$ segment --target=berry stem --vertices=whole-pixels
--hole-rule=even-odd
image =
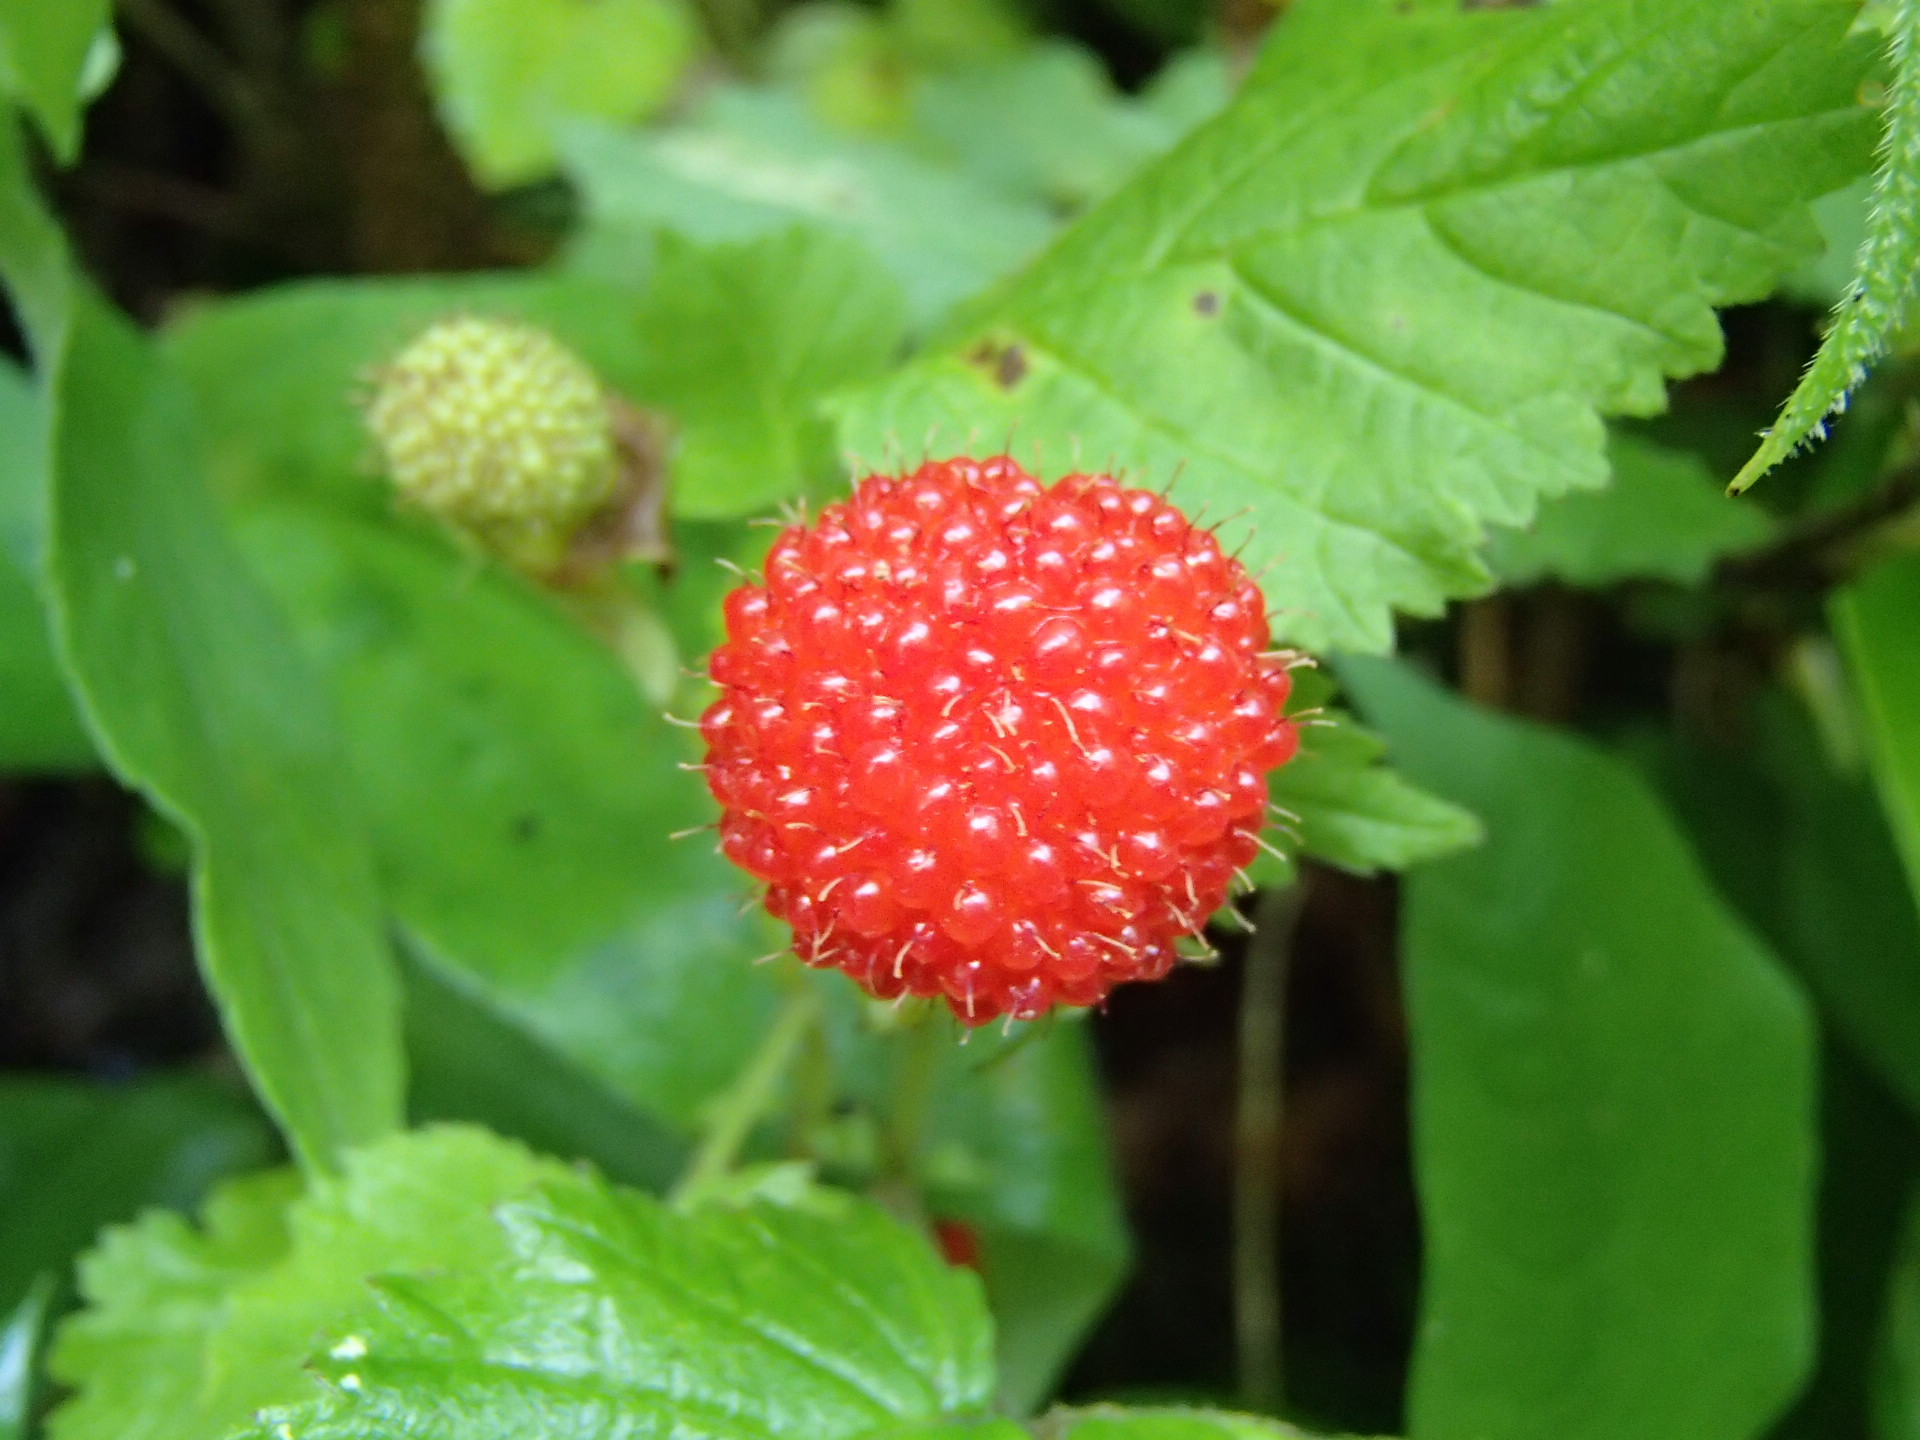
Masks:
[[[1277,1414],[1283,1399],[1282,1300],[1279,1243],[1282,1166],[1281,1150],[1284,1088],[1285,997],[1292,941],[1303,898],[1301,881],[1261,891],[1256,914],[1256,930],[1247,943],[1239,1015],[1239,1067],[1234,1186],[1234,1318],[1240,1399],[1248,1409]]]
[[[784,1007],[730,1088],[715,1100],[699,1147],[672,1193],[672,1203],[683,1206],[697,1201],[731,1172],[754,1128],[770,1115],[779,1098],[780,1085],[807,1035],[814,1029],[820,1015],[817,988],[800,975]]]

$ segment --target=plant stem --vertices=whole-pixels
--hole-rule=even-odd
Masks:
[[[817,1020],[819,1007],[816,988],[800,976],[788,1001],[729,1090],[717,1100],[698,1149],[673,1191],[672,1202],[680,1204],[713,1186],[733,1168],[753,1128],[769,1114],[778,1087],[805,1038]]]
[[[1239,1018],[1239,1070],[1234,1183],[1234,1315],[1239,1387],[1242,1404],[1256,1412],[1277,1413],[1283,1398],[1282,1301],[1279,1247],[1286,985],[1293,934],[1302,903],[1302,882],[1263,890],[1256,913],[1256,931],[1247,944]]]

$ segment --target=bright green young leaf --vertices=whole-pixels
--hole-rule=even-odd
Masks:
[[[1886,561],[1837,594],[1832,603],[1833,622],[1852,675],[1866,729],[1873,772],[1914,896],[1920,896],[1920,664],[1920,634],[1914,627],[1920,619],[1920,558],[1901,557]]]
[[[107,1231],[80,1265],[80,1289],[89,1307],[60,1326],[48,1368],[56,1379],[82,1390],[53,1413],[47,1428],[54,1440],[88,1437],[140,1440],[171,1436],[194,1440],[220,1432],[221,1418],[213,1417],[211,1432],[200,1423],[207,1339],[223,1322],[228,1293],[281,1261],[288,1249],[287,1210],[300,1191],[292,1171],[271,1171],[242,1177],[217,1188],[202,1206],[198,1227],[171,1211],[150,1211],[135,1223]]]
[[[329,1392],[309,1405],[267,1413],[250,1435],[296,1440],[439,1434],[474,1440],[519,1440],[593,1434],[697,1434],[719,1440],[832,1440],[920,1433],[938,1420],[983,1418],[992,1387],[990,1328],[974,1276],[943,1264],[924,1241],[873,1206],[821,1190],[799,1205],[707,1206],[683,1213],[585,1177],[552,1183],[497,1212],[511,1262],[390,1276],[378,1283],[378,1309],[325,1332],[330,1346],[314,1363]]]
[[[1304,0],[1290,9],[1233,105],[1089,215],[932,352],[890,380],[841,402],[843,447],[860,453],[952,451],[979,435],[1054,474],[1078,465],[1120,466],[1231,523],[1276,610],[1280,634],[1310,648],[1387,649],[1393,610],[1425,615],[1486,583],[1478,552],[1487,524],[1524,525],[1540,499],[1604,482],[1602,412],[1651,413],[1664,404],[1663,377],[1712,368],[1722,352],[1713,306],[1760,297],[1817,242],[1804,203],[1841,186],[1870,162],[1872,119],[1854,100],[1866,53],[1842,39],[1855,8],[1841,0],[1727,6],[1718,0],[1606,0],[1537,7],[1464,7],[1451,0]]]
[[[1415,1151],[1426,1242],[1424,1296],[1409,1405],[1412,1435],[1503,1439],[1751,1440],[1797,1391],[1812,1355],[1813,1051],[1807,1007],[1770,955],[1715,894],[1665,813],[1629,767],[1573,738],[1473,709],[1407,672],[1377,662],[1343,671],[1365,714],[1385,731],[1411,777],[1471,807],[1488,827],[1483,847],[1415,872],[1407,883],[1404,938],[1412,1035]]]
[[[39,123],[58,158],[67,163],[76,158],[80,143],[80,118],[90,54],[101,41],[111,13],[111,0],[11,0],[0,8],[0,88],[31,111]]]
[[[562,141],[566,170],[584,192],[588,222],[577,264],[616,279],[643,269],[655,234],[664,229],[705,241],[745,239],[807,222],[860,240],[904,290],[916,319],[924,322],[980,289],[1040,248],[1053,227],[1044,207],[912,153],[893,142],[831,134],[795,96],[740,88],[715,90],[689,122],[646,134],[584,124],[568,127]]]
[[[324,694],[273,605],[247,573],[203,486],[190,400],[180,382],[126,322],[88,298],[75,309],[73,343],[61,372],[49,578],[62,650],[108,761],[119,776],[147,793],[195,839],[195,919],[199,956],[236,1048],[301,1158],[319,1164],[399,1123],[402,1091],[398,990],[363,832],[340,792],[337,743]]]
[[[687,0],[429,0],[424,17],[423,55],[444,119],[482,183],[500,188],[539,179],[555,169],[554,130],[565,119],[588,118],[619,122],[636,121],[656,113],[671,97],[699,50],[698,22]]]
[[[1916,1440],[1920,1435],[1920,1202],[1910,1206],[1902,1240],[1892,1268],[1883,1321],[1873,1396],[1873,1440]]]
[[[907,318],[898,288],[857,243],[827,230],[797,228],[746,243],[700,247],[665,236],[638,316],[637,393],[672,418],[679,431],[671,466],[672,506],[679,515],[707,518],[749,514],[794,497],[844,490],[845,470],[819,402],[830,390],[878,376],[900,347]]]
[[[290,1177],[254,1175],[214,1192],[198,1229],[173,1214],[156,1213],[108,1235],[82,1266],[82,1289],[90,1307],[63,1326],[53,1356],[53,1374],[80,1392],[52,1417],[51,1440],[201,1440],[225,1435],[265,1405],[295,1403],[317,1392],[304,1365],[319,1338],[337,1330],[368,1302],[367,1278],[392,1271],[484,1270],[508,1257],[506,1238],[494,1219],[495,1208],[569,1172],[477,1129],[447,1128],[393,1137],[349,1157],[342,1175],[316,1177],[306,1195],[296,1196]]]
[[[1758,507],[1729,500],[1707,466],[1696,456],[1616,431],[1607,445],[1613,481],[1599,492],[1573,494],[1543,503],[1532,525],[1522,530],[1496,530],[1487,554],[1490,566],[1505,585],[1527,585],[1549,577],[1577,586],[1598,587],[1629,579],[1659,579],[1690,586],[1702,582],[1717,559],[1763,544],[1776,528],[1770,516]]]
[[[126,1221],[149,1206],[187,1207],[221,1176],[268,1163],[276,1155],[272,1132],[245,1097],[208,1079],[184,1074],[121,1085],[21,1075],[0,1081],[0,1313],[13,1308],[40,1274],[63,1279],[69,1262],[107,1224]]]
[[[1916,268],[1920,266],[1920,0],[1893,0],[1884,8],[1894,74],[1885,107],[1885,140],[1850,284],[1811,366],[1731,485],[1735,492],[1743,490],[1809,440],[1824,437],[1828,417],[1844,408],[1905,317]]]
[[[1301,717],[1301,747],[1295,758],[1270,777],[1271,800],[1287,817],[1281,828],[1291,842],[1284,847],[1362,875],[1404,870],[1479,843],[1482,829],[1472,814],[1413,785],[1384,762],[1387,746],[1345,713],[1328,705],[1334,686],[1317,671],[1297,671],[1289,712]]]

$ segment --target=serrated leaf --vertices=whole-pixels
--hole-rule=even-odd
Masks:
[[[1885,105],[1885,137],[1851,281],[1812,364],[1751,457],[1735,477],[1730,488],[1739,493],[1809,440],[1823,438],[1828,417],[1845,408],[1849,397],[1887,347],[1906,314],[1916,269],[1920,267],[1920,2],[1895,0],[1885,10],[1893,74]]]
[[[90,54],[100,42],[110,17],[112,0],[13,0],[0,11],[0,86],[32,112],[61,161],[70,162],[77,156],[80,140],[80,114]]]
[[[1143,102],[1118,96],[1098,56],[1082,47],[1060,40],[1028,46],[1002,60],[936,72],[923,78],[912,97],[914,137],[920,146],[1012,193],[1022,193],[1058,207],[1076,209],[1112,191],[1145,161],[1167,149],[1179,138],[1180,128]]]
[[[1662,808],[1627,765],[1568,735],[1475,709],[1402,669],[1372,661],[1342,675],[1413,777],[1471,806],[1487,824],[1487,844],[1409,877],[1404,914],[1415,1101],[1414,1138],[1425,1241],[1424,1291],[1409,1407],[1412,1434],[1560,1440],[1751,1440],[1797,1391],[1813,1353],[1814,1056],[1811,1016],[1796,986],[1712,889]]]
[[[1846,182],[1869,162],[1872,118],[1853,99],[1865,52],[1842,41],[1854,7],[1839,0],[1728,6],[1709,0],[1610,0],[1532,8],[1305,0],[1275,27],[1260,64],[1229,109],[1084,219],[932,353],[883,384],[840,401],[843,447],[861,453],[955,449],[979,435],[1054,473],[1079,464],[1123,467],[1155,484],[1175,479],[1183,505],[1235,517],[1286,638],[1313,648],[1387,649],[1393,610],[1425,615],[1486,583],[1476,552],[1487,524],[1525,524],[1539,498],[1598,486],[1605,476],[1600,413],[1657,411],[1665,377],[1711,368],[1721,354],[1713,306],[1760,297],[1817,242],[1804,204]]]
[[[1497,530],[1488,549],[1488,562],[1504,585],[1527,585],[1549,577],[1577,586],[1596,587],[1631,579],[1658,579],[1684,585],[1699,584],[1720,557],[1761,546],[1777,529],[1769,514],[1753,505],[1730,501],[1704,461],[1692,454],[1616,432],[1607,445],[1612,482],[1598,492],[1568,495],[1543,504],[1533,524],[1523,530]]]
[[[649,117],[665,105],[700,49],[698,23],[686,0],[431,0],[423,14],[422,53],[442,114],[475,173],[490,187],[504,187],[539,179],[556,168],[555,127],[573,117],[632,122]]]
[[[903,289],[916,318],[923,322],[977,291],[1040,248],[1053,228],[1045,208],[886,141],[832,134],[810,115],[798,97],[737,87],[717,89],[690,121],[647,134],[584,124],[569,127],[561,139],[565,168],[585,195],[588,222],[576,263],[610,277],[634,273],[646,263],[654,234],[668,229],[702,241],[740,240],[811,223],[861,242]]]
[[[133,1227],[111,1232],[82,1267],[82,1288],[90,1307],[63,1326],[53,1357],[53,1374],[80,1391],[51,1418],[51,1440],[206,1440],[244,1424],[261,1406],[296,1402],[317,1392],[303,1365],[318,1337],[335,1329],[368,1303],[367,1277],[395,1269],[485,1268],[506,1258],[509,1249],[491,1214],[495,1206],[568,1173],[560,1166],[475,1129],[446,1128],[395,1137],[350,1156],[341,1176],[320,1178],[297,1200],[289,1179],[261,1175],[221,1188],[209,1202],[200,1230],[171,1215],[149,1215]]]
[[[763,510],[782,500],[844,486],[845,472],[819,401],[829,391],[879,375],[901,345],[907,317],[898,288],[857,243],[830,231],[798,228],[750,242],[702,247],[664,236],[650,284],[635,319],[640,355],[635,378],[637,393],[672,417],[679,431],[670,466],[674,513],[695,518],[731,517]]]
[[[1483,833],[1471,812],[1418,788],[1386,764],[1387,745],[1343,711],[1327,706],[1334,687],[1315,671],[1297,672],[1289,712],[1301,716],[1301,747],[1295,758],[1269,777],[1271,801],[1290,817],[1286,825],[1302,854],[1363,875],[1402,870],[1479,843]]]
[[[764,1440],[883,1436],[982,1414],[992,1390],[990,1331],[974,1277],[944,1265],[922,1240],[873,1206],[817,1191],[801,1206],[706,1207],[678,1214],[647,1197],[579,1179],[551,1184],[498,1213],[513,1258],[506,1265],[391,1277],[379,1285],[379,1308],[340,1332],[315,1366],[331,1387],[322,1400],[269,1414],[248,1434],[288,1440],[457,1435],[464,1440],[517,1440],[604,1433],[666,1433]]]

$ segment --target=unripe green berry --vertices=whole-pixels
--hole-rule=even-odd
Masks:
[[[391,479],[402,498],[471,536],[512,564],[537,572],[557,567],[580,524],[609,501],[617,485],[617,456],[608,397],[590,367],[544,332],[521,323],[458,317],[434,324],[380,370],[366,417]]]

